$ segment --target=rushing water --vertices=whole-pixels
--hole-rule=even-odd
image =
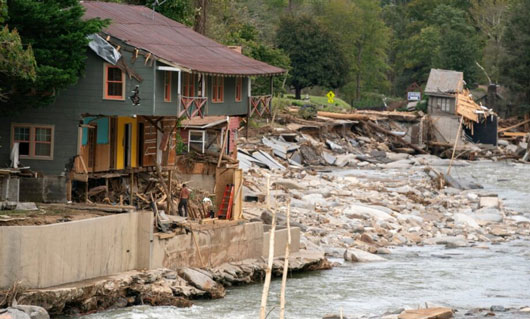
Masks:
[[[516,308],[530,305],[530,241],[517,241],[505,244],[457,249],[446,249],[442,247],[406,247],[393,249],[388,262],[355,264],[345,263],[330,270],[291,276],[287,282],[286,318],[319,318],[328,313],[338,314],[341,309],[349,318],[361,315],[379,317],[387,311],[394,311],[405,306],[417,307],[427,302],[452,307],[458,309],[457,317],[463,317],[468,310],[479,307],[488,308],[493,305]],[[84,319],[96,319],[203,318],[258,318],[262,285],[256,284],[247,286],[228,289],[226,298],[209,301],[198,301],[192,308],[180,309],[169,307],[137,307],[114,310],[88,316]],[[453,168],[453,176],[463,178],[471,178],[485,186],[485,191],[497,192],[509,209],[530,213],[530,203],[527,199],[530,194],[530,167],[518,164],[488,163],[477,163],[470,166]],[[269,299],[269,309],[279,305],[280,280],[274,280],[271,285],[271,293]],[[496,318],[522,319],[530,318],[530,314],[513,313],[497,313]],[[382,172],[357,171],[354,175],[371,174],[371,178]],[[278,308],[274,308],[269,318],[278,318]],[[465,316],[465,318],[477,318],[483,314],[475,316]]]

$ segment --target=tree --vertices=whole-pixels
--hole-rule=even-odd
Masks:
[[[478,27],[486,41],[484,52],[484,66],[493,82],[499,83],[500,71],[500,64],[504,50],[502,43],[502,39],[505,29],[508,6],[511,0],[471,0],[471,4],[470,13],[476,26]]]
[[[8,27],[6,26],[0,30],[0,102],[7,102],[11,94],[16,93],[17,89],[16,83],[28,82],[29,85],[36,79],[36,64],[33,52],[30,45],[25,51],[22,45],[20,37],[17,30],[9,31]]]
[[[479,75],[476,62],[481,60],[481,42],[465,8],[467,6],[465,1],[413,0],[406,6],[407,22],[405,34],[395,46],[399,50],[395,54],[395,73],[403,75],[398,79],[399,91],[403,90],[413,82],[426,83],[430,68],[439,68],[463,71],[466,82],[471,85],[477,82]]]
[[[297,17],[292,15],[287,15],[282,18],[280,22],[276,38],[278,47],[284,50],[290,58],[292,69],[288,80],[288,84],[295,89],[295,98],[301,99],[301,89],[311,86],[318,85],[333,88],[341,87],[345,82],[349,68],[348,62],[342,50],[338,49],[335,45],[338,43],[333,34],[323,27],[316,21],[308,15],[302,15]]]
[[[506,51],[506,55],[501,65],[504,82],[515,92],[519,93],[519,100],[528,105],[530,100],[530,22],[530,0],[519,0],[513,4],[509,10],[509,16],[502,42]]]
[[[82,20],[84,9],[77,0],[54,0],[44,1],[22,0],[8,0],[8,16],[6,20],[10,28],[17,29],[22,41],[23,45],[31,45],[37,63],[36,72],[36,78],[34,84],[23,81],[15,83],[17,90],[3,106],[3,110],[19,109],[25,106],[40,106],[52,103],[58,91],[76,83],[85,68],[86,53],[88,41],[87,35],[99,32],[106,22],[99,19]]]

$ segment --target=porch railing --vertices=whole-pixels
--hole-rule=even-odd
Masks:
[[[199,116],[202,118],[205,116],[206,110],[206,103],[209,97],[192,97],[182,96],[180,100],[180,112],[178,113],[178,117],[186,116],[186,117],[191,119],[192,117]]]
[[[255,114],[256,114],[260,117],[262,117],[268,114],[270,117],[272,114],[271,102],[272,100],[272,95],[264,95],[262,96],[250,96],[249,99],[249,117],[251,117]]]

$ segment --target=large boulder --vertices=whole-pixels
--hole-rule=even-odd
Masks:
[[[24,312],[17,309],[12,308],[8,308],[6,309],[0,309],[0,318],[3,319],[32,319],[29,315]]]
[[[224,287],[213,280],[212,277],[207,275],[203,270],[185,267],[178,270],[178,274],[192,285],[198,289],[208,292],[211,297],[215,299],[224,297],[225,293]]]
[[[12,307],[13,308],[21,311],[27,314],[32,319],[50,319],[50,317],[47,311],[43,308],[38,306],[26,305],[17,305]]]
[[[386,209],[379,207],[362,205],[358,204],[350,204],[348,208],[343,211],[345,216],[354,219],[368,219],[372,218],[378,221],[389,221],[394,222],[397,220],[388,213],[384,211]]]
[[[495,207],[486,207],[478,210],[474,212],[473,217],[480,225],[486,225],[492,223],[499,223],[503,222],[504,218],[504,215],[502,211]]]
[[[432,308],[412,310],[406,310],[401,313],[398,317],[400,319],[446,319],[453,318],[453,313],[452,309],[443,307],[438,307],[436,308]]]
[[[480,228],[480,225],[476,222],[474,218],[471,217],[466,214],[460,213],[455,213],[453,219],[454,217],[455,226],[463,228],[469,228],[476,229]]]
[[[353,248],[348,248],[344,253],[344,259],[345,261],[356,262],[373,262],[386,261],[386,259],[380,256],[366,252],[365,251]]]

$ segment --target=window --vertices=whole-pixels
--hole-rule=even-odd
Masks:
[[[113,66],[109,64],[105,64],[104,81],[104,99],[121,100],[125,100],[125,77],[121,69],[117,67]]]
[[[33,124],[12,124],[12,146],[15,143],[19,143],[19,154],[20,158],[33,159],[53,159],[53,126]]]
[[[242,98],[242,79],[241,77],[237,77],[236,80],[236,84],[235,101],[237,102],[241,102]]]
[[[201,150],[201,153],[204,153],[205,149],[205,131],[193,130],[189,130],[188,137],[188,152],[190,152],[192,145],[195,146],[194,149],[198,149],[197,148]]]
[[[171,102],[171,78],[172,74],[171,71],[165,71],[164,91],[164,101],[167,102]]]
[[[224,101],[224,80],[222,77],[218,76],[214,76],[213,78],[212,76],[212,102],[221,103]]]
[[[184,73],[184,90],[183,94],[188,97],[192,97],[196,96],[195,84],[196,82],[196,74],[194,74]]]

